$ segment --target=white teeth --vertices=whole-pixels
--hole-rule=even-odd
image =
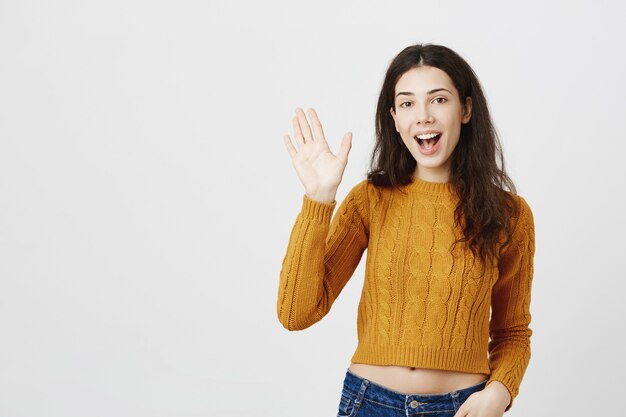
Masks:
[[[420,139],[430,139],[435,137],[439,135],[438,133],[433,133],[431,134],[420,135],[416,136],[416,137]]]

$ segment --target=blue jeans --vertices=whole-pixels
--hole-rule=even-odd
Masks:
[[[475,385],[446,393],[434,394],[405,394],[397,392],[354,374],[348,368],[344,382],[337,417],[405,417],[410,416],[433,417],[453,417],[460,407],[471,394],[484,388],[487,380]]]

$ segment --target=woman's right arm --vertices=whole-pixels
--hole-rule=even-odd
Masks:
[[[363,253],[368,244],[369,232],[369,207],[367,195],[367,180],[363,180],[350,191],[339,207],[331,223],[331,216],[337,202],[318,202],[304,195],[301,210],[297,217],[291,233],[287,250],[281,267],[277,306],[278,320],[289,330],[302,330],[321,320],[327,313],[360,262]]]
[[[277,305],[278,318],[285,328],[292,330],[303,329],[320,320],[329,310],[333,302],[354,271],[367,244],[367,228],[365,212],[365,181],[352,189],[331,221],[331,217],[336,204],[335,196],[345,169],[351,145],[351,132],[345,133],[338,155],[332,153],[324,136],[321,123],[314,109],[309,109],[312,128],[301,108],[297,108],[293,123],[294,133],[299,149],[294,147],[289,136],[284,135],[284,143],[292,159],[292,163],[305,189],[302,208],[293,227],[281,271]]]

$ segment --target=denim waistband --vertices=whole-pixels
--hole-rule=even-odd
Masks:
[[[343,388],[356,397],[358,403],[367,400],[378,403],[380,405],[401,410],[407,410],[415,412],[440,411],[446,409],[453,410],[465,401],[471,394],[484,388],[487,382],[487,379],[475,385],[461,389],[452,391],[446,393],[428,394],[406,394],[395,391],[352,373],[348,368],[345,376]]]

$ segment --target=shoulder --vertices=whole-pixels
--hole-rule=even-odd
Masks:
[[[368,200],[371,196],[371,194],[376,186],[367,179],[363,179],[352,186],[347,195],[348,196],[361,200]]]
[[[523,196],[506,191],[513,205],[509,220],[510,234],[504,238],[500,262],[510,262],[511,257],[516,258],[524,254],[529,254],[533,255],[535,250],[535,230],[533,212],[528,202]]]
[[[375,184],[372,180],[365,178],[354,185],[350,193],[357,195],[368,208],[377,206],[382,200],[389,199],[391,195],[395,192],[393,189],[380,186]]]
[[[347,194],[346,199],[351,199],[358,207],[360,212],[365,213],[369,211],[369,199],[370,187],[373,185],[366,179],[362,179],[354,185],[352,187]]]
[[[395,191],[391,188],[377,185],[370,179],[366,178],[361,180],[353,187],[351,192],[355,192],[358,193],[368,200],[372,204],[378,200],[385,199]]]
[[[519,220],[528,220],[528,217],[532,219],[533,213],[531,207],[526,198],[519,194],[517,194],[507,190],[503,191],[507,196],[509,201],[513,203],[512,212],[512,219],[517,222]]]
[[[534,240],[534,215],[530,205],[525,197],[507,191],[507,192],[514,202],[513,213],[512,211],[511,219],[514,237],[519,240]]]
[[[354,208],[362,219],[364,223],[369,224],[370,214],[377,204],[381,197],[381,189],[370,180],[366,178],[360,180],[350,188],[345,198],[343,205]]]
[[[516,193],[515,197],[519,215],[517,216],[518,222],[528,225],[529,224],[533,224],[534,220],[533,216],[533,212],[529,204],[526,199],[522,196]]]

